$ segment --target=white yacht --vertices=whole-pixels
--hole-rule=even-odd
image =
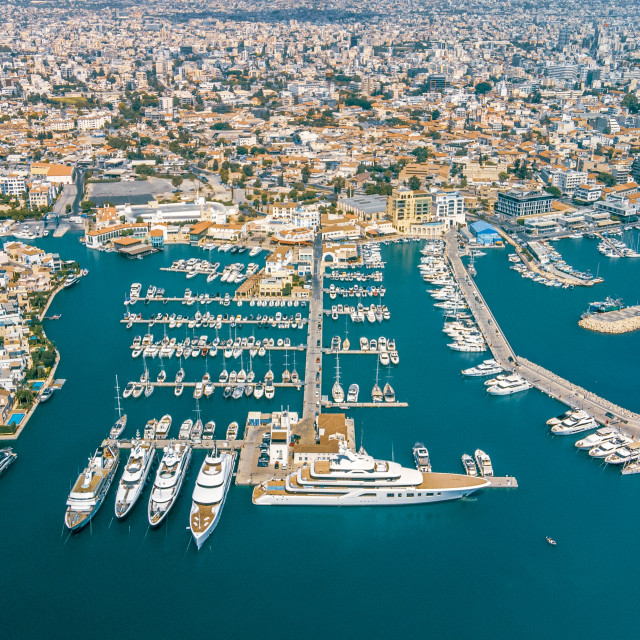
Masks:
[[[226,438],[227,440],[236,439],[238,435],[239,426],[237,422],[235,420],[234,422],[230,423],[227,429],[226,434]]]
[[[172,423],[172,417],[168,414],[164,414],[160,420],[157,424],[156,429],[156,438],[161,439],[166,439],[170,428]]]
[[[585,438],[578,440],[574,445],[579,449],[584,450],[588,450],[599,445],[604,442],[612,439],[620,433],[617,430],[608,426],[606,426],[599,429]]]
[[[233,474],[236,453],[219,452],[215,447],[205,458],[196,480],[192,498],[192,504],[190,514],[190,529],[199,550],[218,524]]]
[[[362,450],[356,454],[350,451],[341,443],[339,453],[331,455],[328,460],[315,461],[290,474],[283,480],[270,480],[255,487],[252,496],[253,503],[259,505],[292,505],[353,506],[404,505],[457,499],[471,494],[490,484],[483,478],[472,478],[464,475],[443,473],[423,473],[415,469],[406,468],[395,462],[375,459]]]
[[[572,417],[578,410],[574,409],[570,409],[563,413],[546,421],[546,424],[551,427],[557,425],[566,420]]]
[[[130,455],[117,488],[115,504],[115,514],[117,518],[122,519],[130,512],[141,494],[155,458],[155,449],[149,442],[141,441],[138,432],[137,437],[132,443]]]
[[[192,450],[187,443],[177,442],[165,447],[163,456],[159,466],[149,500],[148,507],[148,518],[150,526],[156,526],[161,523],[174,505],[189,466]]]
[[[489,359],[474,367],[462,370],[462,374],[468,376],[479,376],[496,375],[501,373],[502,369],[494,359]]]
[[[494,475],[491,461],[489,456],[483,450],[477,449],[474,454],[477,467],[482,477],[490,477]]]
[[[431,466],[429,453],[427,449],[423,443],[419,442],[414,445],[413,450],[413,454],[414,460],[417,470],[423,473],[430,473],[432,470]]]
[[[519,375],[513,375],[501,380],[497,381],[497,384],[487,387],[487,393],[494,395],[508,395],[527,390],[532,388],[533,385]]]
[[[640,442],[632,442],[619,448],[614,452],[605,457],[605,462],[609,464],[626,464],[639,459],[640,457]]]
[[[347,396],[347,402],[354,403],[358,403],[359,388],[358,384],[354,383],[349,386]]]
[[[597,458],[605,458],[616,451],[620,448],[631,443],[632,439],[622,435],[618,434],[614,438],[607,440],[596,446],[592,447],[589,451],[589,456]]]
[[[465,471],[466,475],[474,477],[478,476],[478,472],[476,464],[474,460],[470,455],[465,453],[461,458],[462,464]]]
[[[580,410],[575,412],[574,412],[572,416],[551,427],[551,432],[556,435],[569,435],[597,428],[597,423],[594,418],[584,411]]]
[[[68,529],[75,531],[80,529],[89,523],[102,504],[112,482],[119,464],[119,448],[114,446],[107,446],[102,449],[98,449],[90,459],[88,465],[80,475],[71,490],[66,503],[65,523]]]

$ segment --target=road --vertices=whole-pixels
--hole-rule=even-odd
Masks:
[[[319,405],[321,385],[323,301],[322,235],[317,232],[314,243],[313,273],[312,282],[312,295],[309,306],[308,336],[304,394],[303,419],[314,419],[319,410]]]

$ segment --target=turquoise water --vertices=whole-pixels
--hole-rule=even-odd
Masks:
[[[187,531],[190,491],[204,452],[197,452],[181,498],[162,529],[147,531],[145,497],[125,522],[113,521],[113,489],[89,528],[70,538],[63,527],[64,504],[72,481],[114,421],[114,374],[122,383],[141,374],[143,362],[129,358],[129,346],[136,331],[122,326],[123,299],[132,281],[160,284],[168,293],[206,289],[203,281],[157,270],[179,257],[203,254],[191,247],[175,246],[141,261],[128,261],[116,255],[88,251],[70,234],[61,239],[46,238],[37,244],[79,261],[91,274],[57,296],[50,311],[63,317],[45,324],[63,357],[56,376],[68,381],[34,416],[14,447],[20,458],[0,480],[3,530],[0,619],[5,637],[67,638],[81,631],[97,638],[174,638],[206,633],[224,638],[314,638],[459,637],[470,633],[476,638],[600,637],[610,631],[613,614],[617,637],[637,637],[634,606],[620,606],[637,595],[635,562],[626,558],[638,542],[640,477],[624,478],[574,450],[572,438],[551,438],[543,422],[564,407],[536,391],[503,398],[486,397],[481,380],[463,379],[459,370],[483,359],[476,354],[454,353],[447,349],[441,314],[434,309],[417,272],[418,244],[393,245],[383,249],[388,266],[384,277],[392,320],[381,324],[348,325],[352,345],[361,337],[395,336],[401,360],[390,377],[398,399],[410,402],[407,409],[353,410],[357,435],[371,454],[411,465],[411,446],[420,439],[429,447],[435,471],[461,471],[460,454],[482,447],[491,455],[497,475],[516,475],[520,486],[516,491],[489,490],[470,500],[412,508],[257,508],[250,503],[251,488],[232,487],[220,526],[198,554]],[[637,388],[638,334],[613,337],[587,333],[575,324],[588,301],[616,294],[634,303],[639,265],[631,260],[607,261],[589,240],[565,240],[557,246],[571,265],[600,271],[606,282],[593,289],[556,290],[530,283],[509,270],[505,251],[495,251],[477,261],[478,283],[517,352],[631,408],[640,410]],[[302,409],[302,392],[278,390],[273,401],[223,401],[218,388],[211,400],[200,402],[204,420],[215,419],[219,436],[232,419],[244,424],[248,409]],[[187,392],[177,400],[169,390],[157,389],[149,399],[123,401],[129,420],[126,436],[153,416],[172,413],[175,425],[194,413],[194,402]],[[340,361],[343,385],[358,381],[364,399],[376,379],[374,356],[344,356]],[[304,342],[305,331],[256,330],[256,337],[289,335],[294,343]],[[201,358],[184,363],[188,380],[202,375],[206,364]],[[328,319],[325,324],[325,345],[335,333],[344,337],[345,323]],[[324,357],[323,393],[329,393],[335,359]],[[622,602],[603,616],[602,592]],[[173,307],[157,304],[136,307],[144,316]],[[213,253],[212,259],[231,263],[249,258]],[[284,354],[274,355],[272,364],[276,375],[282,370]],[[220,355],[208,365],[213,376],[222,368]],[[174,359],[165,364],[170,379],[179,365]],[[177,305],[174,312],[192,315],[196,308]],[[255,365],[260,378],[269,366],[262,360]],[[209,292],[232,290],[215,281]],[[148,362],[153,376],[161,366],[157,359]],[[548,534],[559,541],[554,549],[544,542]],[[266,311],[242,305],[241,313]]]
[[[24,417],[26,413],[15,413],[10,416],[10,417],[8,421],[8,425],[10,426],[15,425],[19,425]]]

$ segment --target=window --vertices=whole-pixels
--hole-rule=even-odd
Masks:
[[[388,492],[387,497],[393,498],[394,496],[394,494],[393,493],[389,493]]]

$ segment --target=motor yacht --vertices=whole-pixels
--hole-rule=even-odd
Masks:
[[[67,507],[65,514],[65,525],[72,531],[77,531],[89,523],[104,501],[112,482],[119,464],[119,447],[108,445],[96,451],[94,455],[90,458],[87,466],[79,476],[72,488],[66,503]]]
[[[115,503],[115,514],[117,518],[122,519],[128,514],[136,503],[141,494],[155,459],[155,449],[150,442],[141,441],[139,431],[132,443],[132,448],[117,489]]]
[[[610,440],[619,435],[619,431],[610,426],[606,426],[599,429],[595,432],[584,438],[577,441],[574,445],[579,449],[584,450],[588,450],[599,445],[605,441]]]
[[[318,460],[295,471],[282,480],[269,480],[255,487],[252,496],[253,503],[257,505],[294,505],[355,506],[402,505],[436,502],[461,498],[469,495],[489,484],[484,478],[473,478],[458,474],[423,473],[415,469],[406,468],[395,462],[374,459],[361,449],[358,453],[351,452],[342,441],[338,453],[330,455],[328,460]]]
[[[597,428],[597,423],[594,418],[584,411],[580,410],[575,412],[574,412],[572,416],[551,427],[551,432],[556,435],[569,435]]]
[[[475,452],[475,461],[480,474],[483,477],[490,477],[494,475],[491,460],[489,456],[483,451],[478,448]]]
[[[169,446],[165,447],[163,455],[155,478],[148,505],[148,519],[151,526],[156,527],[164,520],[176,501],[188,469],[192,453],[191,445],[181,442],[172,442]]]
[[[359,385],[354,383],[349,386],[347,394],[347,402],[353,403],[357,403],[358,401],[359,389]]]
[[[236,453],[219,452],[215,447],[205,458],[198,474],[192,497],[192,504],[190,514],[190,529],[198,550],[215,529],[219,521],[232,478]]]
[[[423,443],[417,442],[413,448],[413,454],[414,462],[416,466],[417,470],[423,473],[430,473],[432,470],[431,466],[429,453],[427,449]]]
[[[470,455],[465,453],[461,458],[462,464],[465,471],[466,475],[474,477],[478,476],[478,472],[476,464],[474,460]]]

